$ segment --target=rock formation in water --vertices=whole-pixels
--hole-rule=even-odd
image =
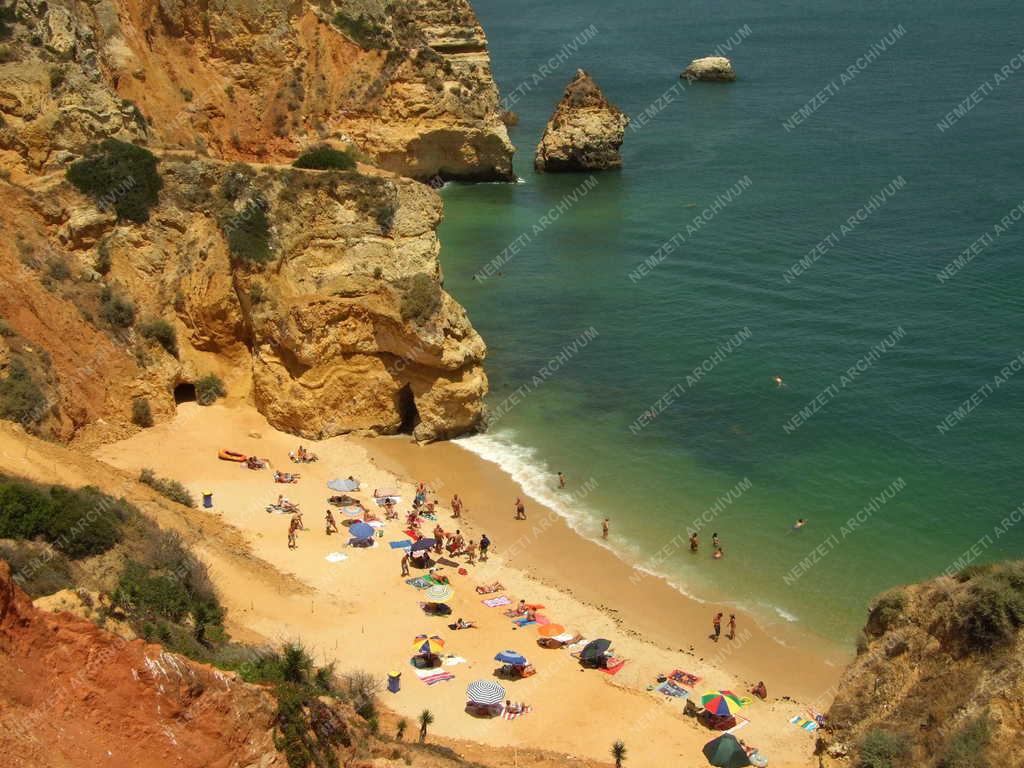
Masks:
[[[583,69],[578,69],[551,118],[536,151],[535,168],[540,171],[553,172],[566,172],[600,170],[620,167],[622,163],[619,151],[629,118],[607,100],[593,79]]]
[[[918,766],[957,768],[1024,765],[1024,715],[1021,706],[1024,690],[1024,561],[992,566],[972,566],[951,577],[945,576],[924,584],[893,590],[874,601],[856,657],[840,681],[834,702],[827,714],[827,726],[820,734],[817,747],[824,768],[850,768],[867,765]]]
[[[725,57],[713,56],[693,60],[682,73],[680,77],[689,81],[731,82],[736,80],[736,75],[730,60]]]
[[[421,0],[378,7],[369,3],[268,0],[260,3],[105,0],[89,3],[21,0],[16,20],[4,22],[6,60],[0,66],[0,188],[5,236],[0,244],[0,381],[29,382],[12,402],[0,402],[0,415],[62,439],[110,440],[128,432],[136,401],[147,400],[157,421],[173,414],[175,390],[211,372],[224,378],[230,396],[250,397],[275,426],[312,438],[354,431],[410,432],[423,441],[453,436],[478,426],[487,382],[481,365],[486,349],[459,305],[442,290],[436,229],[443,213],[433,188],[412,179],[512,179],[512,152],[491,74],[484,35],[467,1]],[[68,169],[107,137],[143,146],[155,156],[157,179],[122,173],[100,194],[86,194],[67,180]],[[337,170],[297,170],[289,165],[304,148],[322,143],[360,160]],[[122,216],[120,202],[153,186],[145,216]]]

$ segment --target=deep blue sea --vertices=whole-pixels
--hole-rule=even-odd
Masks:
[[[521,184],[448,185],[441,241],[447,289],[464,305],[489,347],[492,426],[463,444],[501,463],[540,496],[554,501],[584,535],[599,537],[601,518],[611,518],[611,546],[695,596],[754,609],[766,623],[795,622],[831,639],[851,641],[873,594],[974,562],[1024,556],[1024,439],[1024,38],[1024,4],[1007,2],[953,3],[734,2],[473,0],[489,39],[495,79],[520,123],[511,130]],[[577,66],[589,71],[613,103],[634,118],[622,148],[623,169],[593,175],[537,175],[531,161],[545,124]],[[682,68],[717,48],[731,58],[740,78],[733,84],[680,83]],[[555,471],[565,472],[579,497],[552,489]],[[695,528],[704,543],[696,557],[679,544]],[[711,534],[721,537],[724,558],[710,559]]]

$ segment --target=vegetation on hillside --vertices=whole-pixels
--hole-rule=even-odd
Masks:
[[[333,24],[348,37],[365,49],[385,49],[390,47],[390,36],[387,29],[377,20],[365,13],[351,14],[338,10],[333,19]]]
[[[153,469],[145,468],[140,472],[139,482],[149,486],[165,497],[177,503],[190,507],[196,507],[194,498],[184,485],[176,480],[157,477]]]
[[[339,150],[327,145],[320,145],[304,151],[293,163],[293,167],[301,169],[328,170],[350,170],[356,168],[356,161],[352,150]]]
[[[111,208],[116,212],[118,219],[141,223],[148,221],[150,211],[158,202],[159,193],[163,183],[157,171],[157,159],[151,152],[139,146],[108,137],[87,150],[84,158],[72,164],[67,171],[67,178],[75,187],[95,200],[101,209]]]
[[[403,320],[422,324],[434,315],[441,306],[441,289],[438,283],[428,275],[420,273],[400,283],[403,290],[401,305],[401,313]]]
[[[177,356],[178,350],[176,332],[174,328],[168,321],[161,318],[153,318],[142,323],[139,328],[139,331],[143,337],[154,340],[162,346],[167,352],[173,356]]]
[[[226,395],[226,389],[221,379],[216,375],[211,373],[202,377],[195,382],[196,397],[198,404],[205,406],[211,405],[218,399]]]

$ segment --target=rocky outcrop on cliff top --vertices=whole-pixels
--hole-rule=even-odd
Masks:
[[[8,564],[0,560],[0,702],[0,750],[5,765],[44,768],[108,765],[147,767],[168,766],[258,766],[268,768],[288,765],[274,744],[275,701],[267,691],[240,681],[232,672],[223,672],[164,651],[160,646],[111,635],[85,620],[66,613],[54,614],[38,610],[12,580]]]
[[[736,80],[736,75],[730,60],[726,57],[714,56],[694,59],[682,73],[680,77],[689,81],[731,82]]]
[[[591,77],[580,68],[567,87],[561,100],[548,123],[535,155],[536,170],[551,172],[566,172],[611,169],[622,166],[619,151],[629,118],[609,102]]]
[[[888,751],[892,766],[942,766],[946,768],[1024,765],[1024,657],[1024,561],[1004,565],[976,567],[920,585],[894,590],[880,597],[872,607],[856,659],[845,672],[819,738],[818,750],[825,768],[847,768],[864,764],[865,755]]]

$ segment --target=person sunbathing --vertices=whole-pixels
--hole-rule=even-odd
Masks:
[[[517,614],[521,615],[525,614],[527,611],[525,599],[521,599],[517,607]]]
[[[476,628],[476,625],[474,621],[464,621],[461,617],[457,619],[455,625],[455,629],[458,630],[472,628]]]

